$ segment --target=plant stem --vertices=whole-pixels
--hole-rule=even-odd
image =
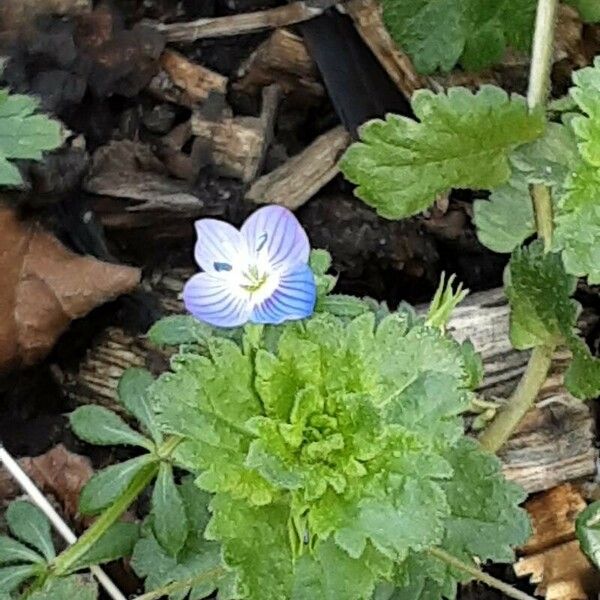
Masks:
[[[76,543],[66,549],[53,561],[52,569],[53,575],[60,576],[67,574],[74,565],[85,555],[104,534],[122,515],[136,499],[139,495],[151,482],[157,474],[159,464],[157,460],[145,468],[136,475],[131,484],[119,498],[108,508],[102,514],[80,538]]]
[[[185,589],[189,587],[193,587],[210,579],[219,577],[225,574],[225,569],[221,567],[218,567],[203,573],[193,578],[186,580],[173,582],[163,587],[144,594],[135,598],[135,600],[157,600],[164,597]]]
[[[518,600],[536,600],[533,597],[485,573],[476,567],[462,561],[454,556],[439,548],[431,548],[427,551],[433,556],[453,567],[469,574],[477,580],[482,582],[489,586],[502,592],[509,597]],[[141,600],[139,597],[137,600]]]
[[[94,545],[122,515],[136,499],[143,490],[150,484],[157,474],[161,459],[168,459],[181,440],[177,437],[169,437],[156,451],[156,460],[140,471],[134,478],[129,486],[117,500],[105,510],[86,532],[72,545],[64,550],[52,563],[52,571],[54,575],[59,576],[67,574],[70,570]]]
[[[501,412],[497,416],[483,433],[480,438],[482,447],[494,453],[498,451],[510,436],[533,404],[542,385],[546,379],[550,366],[554,348],[541,346],[534,348],[524,373],[516,389]]]
[[[484,432],[480,438],[483,447],[496,453],[510,437],[528,411],[533,405],[540,389],[547,377],[555,347],[534,347],[525,371],[516,389],[503,408]],[[527,100],[530,110],[544,109],[546,103],[550,82],[551,63],[553,48],[553,42],[558,0],[538,0]],[[547,185],[535,184],[530,187],[536,223],[537,234],[543,240],[546,253],[550,250],[552,241],[553,221],[551,194]]]

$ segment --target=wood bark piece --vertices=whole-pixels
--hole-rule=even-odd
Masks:
[[[234,90],[253,96],[257,95],[263,87],[276,83],[280,86],[285,96],[305,106],[319,101],[324,95],[324,86],[319,81],[318,70],[305,45],[302,38],[285,29],[277,29],[266,41],[261,44],[239,68],[237,74],[237,79],[232,86]]]
[[[267,149],[272,140],[275,121],[280,95],[280,89],[276,84],[263,90],[263,103],[260,117],[237,117],[225,116],[217,120],[208,119],[201,112],[197,112],[192,115],[191,126],[192,132],[210,155],[212,163],[223,176],[238,178],[247,183],[253,181],[256,177],[263,165]]]
[[[341,155],[350,143],[350,136],[342,126],[338,126],[317,138],[312,144],[273,171],[259,178],[251,187],[247,193],[246,198],[258,204],[279,204],[293,210],[297,209],[313,197],[319,190],[336,176],[339,172],[338,161]]]
[[[576,487],[570,484],[563,484],[531,498],[524,504],[531,518],[533,534],[527,543],[520,549],[524,556],[515,564],[515,572],[520,576],[530,576],[531,582],[539,584],[535,592],[553,600],[568,600],[590,598],[598,593],[600,578],[581,550],[575,534],[575,522],[579,513],[585,509],[586,502]]]
[[[557,352],[550,373],[538,397],[538,406],[528,413],[520,427],[498,454],[504,466],[504,473],[508,478],[517,482],[529,492],[541,491],[570,480],[595,474],[598,453],[594,446],[594,422],[588,405],[572,397],[563,387],[562,380],[565,363],[565,353]],[[502,290],[497,289],[472,295],[456,309],[449,325],[450,332],[459,340],[471,339],[476,349],[481,353],[484,365],[485,377],[480,392],[490,400],[505,398],[512,392],[525,368],[529,353],[512,350],[508,335],[509,325],[509,306]]]
[[[225,94],[227,89],[227,78],[201,65],[194,63],[176,51],[168,49],[162,53],[159,62],[162,70],[149,82],[148,91],[162,100],[191,108],[205,101],[212,93]]]
[[[417,74],[409,57],[401,51],[392,39],[383,22],[380,4],[375,0],[352,0],[344,6],[345,11],[351,16],[360,35],[387,72],[390,77],[408,99],[419,88],[436,87],[429,78]]]
[[[140,271],[135,268],[105,263],[93,258],[77,255],[66,248],[53,236],[36,225],[19,221],[11,209],[0,209],[0,271],[2,278],[0,289],[0,372],[35,363],[45,357],[61,334],[66,330],[71,320],[82,317],[97,306],[135,288],[140,278]]]
[[[260,31],[295,24],[316,17],[336,4],[338,0],[318,0],[314,2],[304,1],[297,1],[285,6],[266,10],[214,18],[203,18],[192,22],[165,24],[155,24],[156,29],[165,35],[167,42],[192,42],[199,39],[230,36]]]
[[[597,452],[594,448],[593,424],[588,405],[579,401],[565,404],[551,404],[535,410],[524,427],[508,444],[507,449],[500,455],[507,476],[532,492],[547,489],[574,478],[594,474]],[[508,308],[501,289],[472,295],[464,305],[458,307],[450,323],[453,334],[460,339],[471,336],[483,358],[486,375],[483,390],[513,389],[524,366],[525,357],[511,349],[508,339]],[[155,371],[163,370],[168,364],[166,355],[150,345],[143,336],[132,336],[119,329],[110,329],[103,334],[81,363],[77,372],[66,374],[65,390],[79,402],[115,405],[117,381],[127,366],[144,366]],[[177,270],[154,279],[152,285],[166,314],[184,312],[180,296],[185,281],[193,271]],[[537,419],[544,425],[534,433],[527,428]],[[557,389],[556,377],[550,377],[550,389]],[[508,366],[503,371],[501,367],[503,359]]]
[[[189,184],[168,177],[166,168],[149,147],[141,143],[128,140],[122,140],[111,142],[97,150],[93,156],[91,169],[84,183],[84,189],[90,193],[135,201],[127,205],[125,210],[133,212],[148,211],[171,211],[191,215],[197,214],[202,207],[202,202],[189,192]]]

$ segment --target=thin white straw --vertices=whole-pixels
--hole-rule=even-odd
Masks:
[[[0,443],[0,461],[19,484],[23,490],[48,518],[57,531],[70,546],[77,541],[77,537],[41,492],[18,464]],[[126,598],[99,566],[92,566],[90,570],[108,594],[115,600],[127,600]]]

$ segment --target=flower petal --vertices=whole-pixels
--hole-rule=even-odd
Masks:
[[[205,272],[194,275],[186,284],[183,291],[183,297],[186,308],[194,317],[211,325],[222,327],[236,327],[242,325],[248,321],[251,313],[251,306],[246,295],[242,292],[238,294],[235,293],[235,287],[231,286],[226,275]]]
[[[207,272],[215,272],[230,271],[236,263],[239,263],[241,259],[246,260],[248,250],[240,232],[228,223],[214,219],[201,219],[195,222],[198,239],[195,248],[195,260],[202,269]]]
[[[285,321],[306,318],[313,314],[316,301],[316,286],[313,273],[308,265],[301,265],[282,274],[278,286],[271,296],[255,306],[250,318],[251,322],[263,324],[279,324]]]
[[[247,246],[254,255],[259,257],[265,256],[270,266],[276,269],[284,269],[309,262],[310,246],[307,235],[292,212],[282,206],[267,206],[256,211],[247,219],[241,229],[241,234],[245,238]]]

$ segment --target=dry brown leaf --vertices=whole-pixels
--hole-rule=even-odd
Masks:
[[[90,257],[79,256],[68,250],[53,236],[35,224],[20,222],[12,210],[0,208],[0,271],[2,278],[0,289],[0,372],[19,367],[34,364],[46,355],[59,337],[67,328],[71,320],[82,317],[95,307],[135,288],[140,278],[140,269],[106,263]]]
[[[72,518],[77,515],[79,495],[81,490],[90,478],[94,471],[88,458],[71,452],[60,444],[43,454],[34,458],[26,457],[19,459],[18,463],[44,494],[51,495],[59,501],[65,514]],[[11,501],[20,494],[20,489],[7,471],[0,469],[0,502],[5,503]]]

